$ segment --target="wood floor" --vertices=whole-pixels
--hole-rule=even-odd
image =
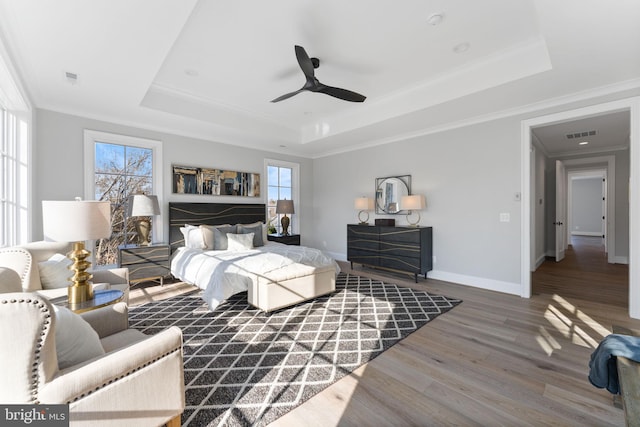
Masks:
[[[602,238],[585,236],[572,236],[570,245],[563,260],[559,262],[548,260],[541,265],[532,276],[532,294],[557,294],[572,298],[579,298],[602,302],[627,309],[629,304],[628,299],[628,266],[621,264],[609,264],[604,249]]]
[[[337,382],[274,422],[271,426],[418,426],[460,425],[465,426],[531,426],[554,425],[581,426],[623,426],[623,411],[614,407],[609,393],[590,384],[587,378],[590,355],[601,339],[611,332],[612,323],[640,329],[640,321],[629,319],[626,310],[615,304],[590,301],[567,295],[539,292],[529,299],[429,279],[414,283],[411,277],[383,274],[358,267],[355,273],[462,299],[463,303],[444,315],[440,316],[347,377]],[[131,303],[162,298],[191,290],[189,286],[178,283],[163,286],[138,286],[131,291]],[[341,263],[343,271],[349,272],[349,265]]]

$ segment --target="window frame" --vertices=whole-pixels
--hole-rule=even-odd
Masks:
[[[157,196],[161,211],[161,215],[157,215],[152,218],[153,226],[152,243],[163,242],[165,234],[165,226],[163,200],[164,196],[162,168],[163,163],[162,156],[162,141],[125,135],[84,129],[84,180],[85,184],[84,195],[85,200],[95,200],[95,143],[105,143],[150,149],[153,151],[152,171],[152,179],[153,195]]]
[[[264,198],[265,204],[265,216],[268,222],[269,219],[268,212],[268,193],[269,184],[268,180],[269,176],[268,171],[269,166],[284,168],[288,168],[292,170],[292,178],[291,176],[292,186],[291,190],[294,209],[296,217],[295,221],[291,221],[291,229],[290,234],[299,234],[301,228],[302,218],[300,206],[300,164],[298,163],[281,160],[271,159],[265,159],[264,166],[265,183],[262,188],[265,188],[265,194]]]
[[[0,112],[2,119],[0,142],[0,247],[5,247],[26,243],[31,239],[32,229],[32,212],[33,196],[32,185],[33,179],[32,156],[33,108],[19,80],[2,41],[0,39]]]

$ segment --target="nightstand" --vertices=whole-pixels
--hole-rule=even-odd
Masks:
[[[170,245],[158,243],[145,246],[131,245],[121,245],[118,249],[118,261],[119,267],[125,267],[129,269],[129,280],[131,284],[153,280],[159,280],[162,286],[165,277],[170,275]]]
[[[272,241],[289,245],[300,245],[300,235],[298,234],[283,235],[279,234],[269,234],[267,237],[269,241]]]

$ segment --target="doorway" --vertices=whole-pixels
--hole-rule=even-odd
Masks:
[[[550,257],[541,264],[532,275],[532,294],[542,294],[557,295],[568,301],[580,300],[608,304],[626,310],[629,304],[628,264],[612,264],[608,262],[601,236],[572,235],[563,260],[558,263]]]
[[[522,237],[522,297],[530,297],[532,290],[532,271],[542,264],[534,252],[540,219],[534,210],[539,202],[536,192],[535,162],[533,158],[535,154],[533,142],[532,129],[562,123],[593,118],[616,112],[625,112],[629,118],[627,129],[629,176],[634,183],[640,168],[640,142],[638,134],[640,127],[640,98],[636,97],[566,112],[558,113],[523,121],[522,132],[523,151],[522,149],[523,191],[522,216],[523,220]],[[624,242],[620,238],[628,237],[628,251],[625,255],[629,265],[617,270],[627,269],[628,273],[624,271],[614,273],[627,277],[628,287],[627,298],[630,317],[640,318],[640,302],[636,296],[640,294],[640,276],[637,265],[629,254],[634,254],[640,246],[640,235],[635,228],[639,225],[633,214],[640,206],[640,189],[632,187],[626,194],[620,193],[628,202],[623,213],[628,218],[629,228],[625,236],[624,230],[617,234],[619,238],[617,245],[609,245],[609,254],[616,259]],[[615,218],[611,218],[607,230],[612,237],[617,236],[614,230],[616,223]],[[609,264],[607,259],[606,266],[618,264]],[[549,232],[545,237],[549,238]]]

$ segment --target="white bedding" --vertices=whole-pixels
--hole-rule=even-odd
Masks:
[[[256,284],[267,281],[280,282],[290,279],[312,275],[317,272],[333,269],[337,275],[340,266],[333,259],[319,250],[302,246],[286,245],[274,242],[268,242],[264,246],[244,251],[209,251],[184,247],[179,248],[174,254],[171,261],[171,273],[177,278],[188,283],[193,284],[204,290],[203,297],[211,310],[235,293],[246,291],[252,283]]]

